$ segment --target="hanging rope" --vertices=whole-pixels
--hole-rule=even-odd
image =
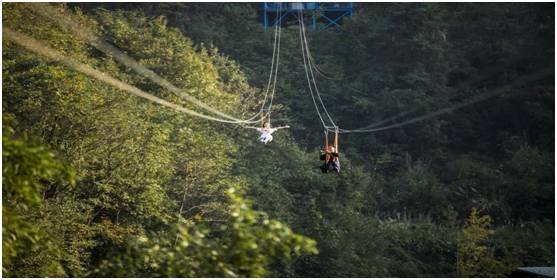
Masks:
[[[68,67],[119,89],[175,110],[198,117],[213,121],[238,124],[237,121],[221,119],[205,115],[183,107],[150,94],[117,79],[105,73],[98,71],[90,66],[68,57],[66,57],[61,53],[50,48],[44,43],[5,27],[3,27],[3,37],[21,46],[30,51],[48,58],[54,61],[60,62]]]
[[[315,88],[316,94],[324,111],[333,127],[336,127],[336,125],[326,108],[322,99],[319,92],[315,79],[312,68],[310,66],[309,68],[309,72],[310,72],[314,88]],[[305,30],[303,15],[300,11],[299,13],[299,17],[298,19],[300,23],[301,27],[303,40],[304,44],[303,43],[302,49],[303,53],[307,53],[308,59],[309,61],[309,55],[310,55],[306,37]],[[304,60],[304,63],[306,63],[306,60]]]
[[[328,142],[328,130],[325,130],[325,164],[327,164],[330,158],[330,150]]]
[[[515,87],[535,81],[553,75],[552,69],[544,69],[516,80],[512,83],[495,89],[452,106],[448,107],[408,120],[395,124],[377,128],[369,129],[354,129],[350,130],[346,129],[340,129],[340,133],[360,133],[375,132],[404,126],[435,117],[476,103],[487,99],[508,91]]]
[[[114,46],[106,42],[97,36],[85,26],[76,21],[72,20],[70,15],[64,14],[60,16],[60,11],[53,8],[50,4],[35,3],[27,6],[37,13],[52,20],[62,27],[71,31],[80,38],[86,41],[99,50],[112,56],[121,63],[132,69],[139,74],[147,78],[160,86],[165,88],[188,101],[210,112],[238,123],[255,123],[261,120],[242,120],[229,115],[213,108],[194,97],[186,93],[152,71],[146,68]]]
[[[308,84],[313,103],[316,110],[316,112],[321,122],[323,127],[327,130],[328,126],[326,125],[318,107],[313,91],[311,81],[309,76],[308,67],[306,63],[306,56],[304,48],[302,30],[303,30],[303,26],[300,22],[299,30],[300,38],[300,44],[302,52],[303,63]],[[300,18],[299,16],[299,21],[301,22]]]
[[[270,104],[268,108],[269,112],[259,119],[255,120],[250,119],[246,120],[241,120],[223,113],[188,95],[150,70],[145,68],[110,44],[106,43],[82,26],[69,21],[63,16],[59,16],[59,11],[52,9],[47,3],[30,5],[33,9],[72,31],[100,50],[114,56],[117,60],[160,85],[183,97],[187,100],[205,109],[227,119],[221,119],[199,113],[146,93],[137,88],[131,86],[77,61],[66,57],[31,38],[3,27],[5,37],[31,51],[60,62],[75,70],[111,85],[162,105],[185,113],[210,120],[227,123],[255,123],[269,116],[275,91],[280,50],[280,26],[276,27],[279,33],[274,35],[277,43],[273,47],[273,55],[277,46],[276,54],[277,58],[272,60],[271,68],[274,72],[273,87]],[[300,37],[304,66],[311,96],[317,113],[324,128],[329,132],[333,127],[341,133],[360,133],[380,131],[399,127],[435,117],[481,101],[506,91],[515,86],[527,83],[551,75],[551,70],[543,70],[527,76],[508,85],[450,107],[446,108],[395,124],[377,128],[378,123],[370,129],[338,129],[326,108],[318,90],[311,66],[313,62],[306,38],[303,17],[300,12]],[[332,126],[327,126],[320,112],[315,95],[319,101]],[[269,82],[262,107],[263,109],[266,102],[269,86]],[[44,11],[34,8],[39,5],[44,8]],[[255,116],[260,116],[264,110],[260,110]],[[316,91],[314,96],[312,88],[312,82]],[[362,128],[372,127],[368,125]],[[272,70],[270,76],[273,74]]]
[[[338,153],[339,149],[340,151],[339,146],[338,139],[339,129],[337,126],[335,129],[334,144],[335,147]]]
[[[278,26],[278,45],[277,56],[277,60],[274,79],[272,93],[269,105],[267,111],[267,115],[269,123],[270,121],[270,116],[274,99],[274,94],[276,89],[276,85],[278,73],[279,60],[280,56],[280,49],[281,35],[281,31],[282,19],[281,21],[282,13],[281,5],[280,2],[277,9],[279,9],[278,16],[279,21],[275,24]]]
[[[333,126],[338,133],[359,133],[376,132],[399,127],[414,123],[435,117],[442,114],[450,112],[475,103],[479,102],[508,90],[516,86],[530,82],[547,76],[552,74],[550,69],[543,70],[527,76],[506,86],[501,87],[490,92],[465,101],[450,107],[447,107],[434,112],[430,113],[398,123],[381,127],[376,127],[385,123],[408,114],[408,112],[402,112],[392,117],[374,124],[357,129],[342,129],[337,127],[328,113],[325,106],[320,97],[313,74],[309,66],[312,76],[314,85],[316,90],[316,94],[322,106]],[[308,62],[310,59],[309,49],[305,35],[303,16],[300,12],[298,19],[300,23],[300,34],[304,38],[300,40],[305,43],[305,51],[302,45],[302,51],[304,59],[304,66],[310,87],[310,91],[315,108],[326,131],[333,131],[330,127],[326,126],[324,121],[320,113],[311,89],[306,63],[306,57],[305,52],[308,51]]]
[[[313,56],[309,51],[309,47],[308,49],[308,53],[309,61],[311,66],[316,72],[318,74],[324,78],[329,80],[338,81],[344,80],[346,78],[339,78],[331,77],[328,75],[324,73],[324,71],[319,68],[317,64],[315,64]]]
[[[268,81],[265,93],[264,99],[261,106],[260,111],[246,121],[250,121],[254,119],[265,111],[268,112],[261,118],[258,120],[263,120],[270,115],[276,87],[276,83],[278,72],[280,53],[281,24],[276,24],[275,27],[273,47],[273,51],[271,67]],[[273,87],[271,93],[271,101],[267,109],[265,109],[265,106],[268,95],[269,90],[271,86],[271,82],[273,82]],[[277,5],[277,14],[280,16],[278,17],[280,20],[282,11],[280,7],[282,4]],[[276,54],[276,60],[274,59]],[[274,79],[272,78],[274,73]],[[278,42],[277,39],[277,34],[278,36]]]

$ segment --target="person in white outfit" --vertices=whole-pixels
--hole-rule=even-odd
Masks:
[[[260,137],[257,140],[261,142],[267,144],[267,143],[272,141],[273,139],[272,133],[273,133],[279,129],[287,128],[291,127],[287,125],[281,127],[271,128],[270,123],[268,122],[264,122],[262,127],[251,127],[249,128],[254,128],[260,133]]]

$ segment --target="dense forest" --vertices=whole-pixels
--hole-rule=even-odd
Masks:
[[[258,132],[237,123],[214,122],[162,106],[133,94],[112,80],[206,116],[208,111],[122,62],[116,54],[104,52],[100,39],[197,100],[221,112],[244,120],[258,111],[269,80],[276,28],[264,30],[258,3],[69,3],[65,4],[3,3],[2,78],[2,275],[6,277],[504,277],[520,266],[555,266],[555,188],[554,3],[355,3],[354,16],[343,19],[342,25],[305,33],[313,60],[322,73],[315,77],[328,112],[341,128],[390,127],[376,132],[339,134],[341,169],[339,174],[323,174],[319,169],[324,133],[308,89],[298,22],[292,20],[282,23],[276,88],[271,118],[274,126],[291,125],[275,133],[272,143],[257,143]]]

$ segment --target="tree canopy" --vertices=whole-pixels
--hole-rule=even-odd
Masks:
[[[338,174],[321,174],[318,154],[324,135],[309,93],[302,57],[298,25],[294,20],[282,25],[278,76],[271,115],[273,126],[288,124],[292,127],[276,132],[274,141],[266,145],[257,142],[257,132],[239,125],[213,122],[176,111],[129,93],[3,37],[2,47],[3,276],[17,277],[503,277],[519,266],[554,266],[554,142],[554,3],[357,3],[354,16],[344,19],[341,26],[306,33],[314,64],[322,71],[315,77],[325,105],[341,129],[394,126],[378,132],[340,134],[342,171]],[[258,111],[268,82],[275,34],[271,29],[264,31],[256,3],[69,3],[65,4],[3,3],[2,27],[42,42],[42,46],[145,92],[187,109],[209,114],[174,91],[121,63],[120,59],[83,39],[89,31],[188,95],[221,112],[244,120]],[[550,74],[526,81],[525,77],[541,71]],[[59,23],[59,18],[77,24],[71,28]],[[400,124],[431,115],[418,123]]]

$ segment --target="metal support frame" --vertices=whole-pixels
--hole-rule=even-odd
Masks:
[[[323,14],[322,17],[328,21],[328,22],[325,26],[321,27],[321,29],[325,29],[334,24],[334,25],[339,26],[338,21],[342,18],[347,15],[351,15],[351,12],[346,12],[342,14],[334,19],[332,19]]]
[[[264,10],[263,14],[264,20],[263,18],[264,22],[264,29],[265,33],[267,31],[268,21],[267,11],[265,10]]]
[[[345,3],[340,4],[336,3],[325,3],[320,5],[321,17],[327,21],[327,23],[319,29],[321,30],[325,29],[333,25],[340,26],[339,21],[346,16],[353,16],[353,2]],[[341,15],[331,18],[325,15],[325,12],[343,12]]]
[[[281,4],[277,2],[263,2],[263,21],[265,32],[268,27],[272,27],[277,24],[281,24],[286,17],[300,10],[305,13],[311,13],[312,21],[312,30],[315,31],[322,30],[334,26],[340,26],[339,21],[344,17],[353,15],[353,3],[334,3],[328,2],[324,3],[310,2],[289,2]],[[269,17],[268,13],[272,13],[278,16],[279,8],[281,13],[281,17],[271,21]],[[325,15],[326,12],[343,12],[343,13],[333,18]],[[321,17],[325,20],[325,24],[320,27],[318,21]]]

